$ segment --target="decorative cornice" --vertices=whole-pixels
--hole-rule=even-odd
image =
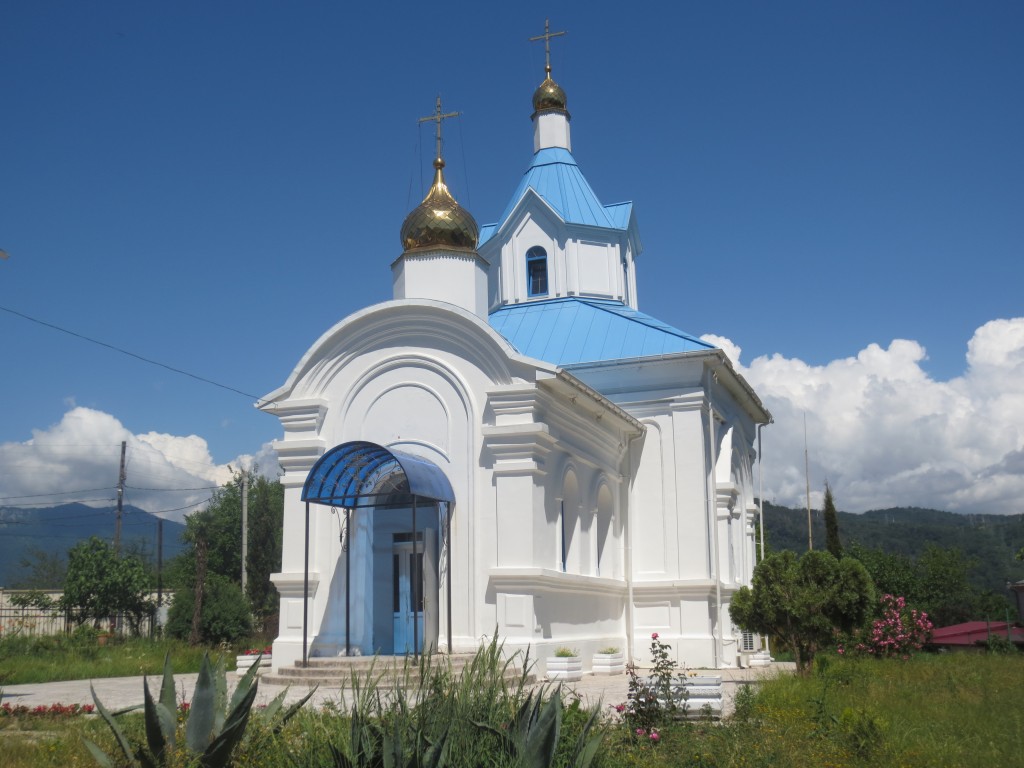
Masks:
[[[487,426],[482,428],[483,444],[482,457],[496,475],[528,473],[538,475],[545,474],[545,460],[549,453],[555,448],[556,442],[549,432],[546,424],[529,423],[498,426]]]
[[[270,575],[270,579],[277,589],[282,598],[299,599],[304,598],[305,586],[304,574],[300,572],[291,572],[289,573],[274,573]],[[315,597],[320,580],[319,572],[310,571],[308,579],[309,590],[308,597]]]
[[[328,448],[326,441],[320,438],[302,439],[290,439],[273,442],[273,447],[277,455],[279,464],[284,471],[281,481],[285,487],[293,487],[302,485],[305,481],[308,473],[319,458]]]
[[[547,594],[558,593],[588,595],[608,595],[622,597],[626,596],[628,587],[624,580],[578,574],[567,573],[551,569],[532,567],[522,568],[493,568],[488,571],[488,589],[505,593],[520,593]]]
[[[406,260],[427,261],[439,261],[443,260],[480,262],[483,268],[487,268],[491,265],[489,260],[474,250],[439,249],[434,247],[427,247],[409,250],[404,252],[391,263],[392,270],[400,261]]]

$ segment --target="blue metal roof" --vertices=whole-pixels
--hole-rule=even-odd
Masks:
[[[633,206],[633,202],[624,202],[624,203],[605,205],[605,210],[614,227],[620,229],[627,229]]]
[[[510,202],[496,224],[483,227],[480,232],[479,244],[486,242],[508,218],[527,190],[531,188],[547,202],[566,223],[579,224],[614,229],[627,229],[632,203],[625,203],[606,207],[602,205],[583,175],[571,153],[564,148],[546,148],[536,152],[530,165],[513,194]]]
[[[374,494],[379,481],[397,470],[403,473],[408,483],[408,492],[413,495],[437,501],[454,502],[454,493],[446,475],[431,461],[397,450],[389,449],[373,443],[362,441],[353,441],[335,447],[323,455],[311,469],[304,484],[301,499],[308,502],[346,507],[357,507],[359,499]]]
[[[568,297],[564,298],[507,305],[490,314],[489,321],[492,327],[503,336],[522,354],[561,366],[581,363],[660,355],[715,348],[714,346],[614,300]]]

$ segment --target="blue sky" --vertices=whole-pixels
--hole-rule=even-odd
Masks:
[[[978,342],[1000,364],[996,395],[967,364],[968,344],[987,323],[1024,316],[1024,87],[1024,5],[1012,2],[543,3],[347,4],[328,2],[37,3],[0,5],[0,249],[0,305],[258,396],[277,388],[315,338],[351,311],[391,297],[389,264],[400,253],[398,227],[429,185],[432,133],[415,122],[432,111],[435,95],[464,116],[445,125],[449,184],[481,224],[498,217],[531,158],[530,96],[543,75],[543,45],[529,43],[546,18],[569,34],[553,42],[554,75],[568,94],[575,157],[603,203],[634,200],[645,248],[639,267],[640,308],[692,334],[713,334],[742,348],[741,367],[776,412],[774,474],[765,484],[777,502],[795,502],[800,482],[796,416],[810,413],[815,487],[842,476],[849,509],[934,494],[943,459],[926,456],[895,478],[885,454],[844,469],[850,455],[868,453],[875,431],[833,428],[836,410],[878,414],[879,400],[851,403],[825,397],[837,370],[861,365],[864,381],[893,385],[903,399],[888,404],[932,402],[907,429],[947,416],[966,397],[963,423],[930,428],[984,442],[986,460],[955,459],[963,476],[950,495],[982,482],[1005,490],[944,505],[971,511],[1004,503],[1024,476],[1022,385],[1013,383],[1024,356],[1020,324],[1000,325]],[[225,464],[281,435],[275,418],[254,411],[251,399],[171,373],[0,311],[2,498],[28,494],[54,466],[19,449],[37,430],[49,434],[77,407],[94,414],[64,446],[102,445],[116,478],[118,433],[203,439],[178,455],[182,462]],[[1001,442],[979,437],[987,419],[999,421]],[[883,354],[886,374],[871,366],[873,344]],[[927,443],[929,431],[915,431],[905,449]],[[818,398],[793,395],[813,379]],[[890,480],[884,499],[863,489]],[[846,440],[830,457],[829,440]]]

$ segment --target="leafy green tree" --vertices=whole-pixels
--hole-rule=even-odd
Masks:
[[[280,570],[283,526],[284,490],[281,482],[250,474],[248,501],[249,534],[246,594],[258,619],[263,619],[278,612],[279,607],[279,595],[270,580],[270,575]]]
[[[96,536],[71,547],[68,553],[68,566],[61,605],[72,612],[76,622],[80,625],[90,620],[96,625],[105,618],[123,615],[128,622],[133,634],[138,634],[142,620],[154,613],[156,606],[149,596],[150,588],[145,566],[139,558],[133,555],[118,555],[110,545]]]
[[[794,650],[799,673],[806,674],[810,669],[815,653],[821,648],[832,644],[837,634],[850,632],[866,620],[874,604],[874,587],[867,571],[859,561],[849,558],[838,560],[828,552],[811,551],[798,558],[791,550],[767,555],[755,568],[751,587],[742,587],[733,596],[730,608],[730,615],[734,623],[745,630],[777,637]]]
[[[920,578],[915,561],[908,555],[886,552],[881,549],[868,549],[856,542],[846,550],[847,556],[858,560],[866,567],[879,594],[887,594],[903,596],[915,607],[921,593]]]
[[[880,549],[866,549],[856,544],[847,551],[848,555],[862,562],[870,574],[879,593],[905,597],[909,606],[927,612],[935,626],[940,627],[989,617],[1000,618],[1005,613],[1006,603],[1004,597],[978,589],[969,579],[976,560],[966,557],[957,547],[942,547],[929,543],[916,559],[901,554],[887,553]]]
[[[198,634],[205,637],[209,622],[204,581],[216,577],[233,583],[240,588],[241,578],[242,522],[242,480],[248,484],[248,548],[246,598],[259,625],[278,610],[278,595],[269,575],[280,569],[284,492],[280,483],[248,471],[236,473],[229,483],[217,492],[207,508],[187,517],[184,538],[188,545],[184,553],[177,558],[171,569],[171,581],[175,584],[177,596],[189,590]]]
[[[834,502],[833,495],[830,486],[826,482],[824,501],[824,519],[826,530],[826,549],[830,553],[837,559],[842,559],[843,555],[843,550],[840,539],[838,517]]]

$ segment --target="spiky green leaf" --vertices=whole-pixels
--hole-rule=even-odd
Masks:
[[[163,677],[161,685],[159,703],[170,715],[170,722],[161,721],[164,727],[164,737],[171,752],[176,748],[176,723],[177,703],[175,685],[170,655],[170,650],[165,655],[163,671]]]
[[[200,758],[200,764],[205,768],[223,768],[229,764],[231,753],[244,734],[257,691],[257,686],[253,685],[242,700],[237,705],[228,716],[223,729],[218,733]]]
[[[274,732],[276,735],[301,708],[304,704],[308,702],[317,691],[319,686],[315,686],[302,698],[293,704],[284,712],[279,721],[274,727]],[[287,692],[288,688],[278,697],[282,699]]]
[[[159,707],[165,711],[163,716],[158,710],[158,703],[153,700],[148,684],[148,680],[144,676],[144,718],[146,738],[149,749],[158,761],[162,759],[166,749],[166,723],[161,721],[166,718],[166,711],[163,707]]]
[[[129,742],[111,714],[98,698],[91,683],[90,684],[90,692],[98,713],[99,713],[113,733],[118,744],[130,765],[139,765],[134,755]]]
[[[212,732],[214,737],[223,730],[227,709],[227,690],[226,669],[223,655],[220,655],[213,666],[213,678],[215,689],[214,714],[214,722]]]
[[[213,729],[215,718],[216,688],[213,678],[211,665],[208,654],[203,658],[197,679],[185,732],[187,747],[194,752],[201,753],[205,751],[213,739]]]
[[[525,765],[538,768],[545,768],[551,765],[558,742],[562,715],[562,707],[559,687],[538,711],[536,719],[532,723],[522,753]]]
[[[233,694],[227,709],[231,711],[235,709],[240,701],[247,695],[249,690],[256,682],[256,678],[262,653],[261,653],[241,678]]]

